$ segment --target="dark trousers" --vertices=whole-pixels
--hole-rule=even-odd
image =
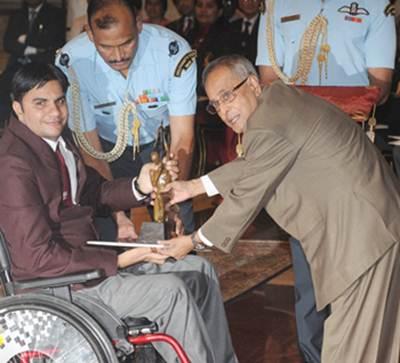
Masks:
[[[127,177],[134,177],[138,175],[142,166],[146,163],[150,162],[150,155],[153,150],[153,143],[151,143],[140,146],[140,153],[133,160],[133,154],[132,147],[127,147],[121,157],[109,164],[114,178]],[[194,232],[195,226],[192,205],[191,201],[187,201],[179,204],[180,210],[180,217],[184,225],[185,231],[188,234]],[[110,151],[114,146],[114,144],[102,139],[101,140],[104,151]]]
[[[325,319],[329,316],[329,309],[327,308],[317,312],[313,285],[309,265],[305,256],[300,242],[291,237],[290,242],[292,256],[293,268],[295,276],[295,304],[296,322],[299,348],[304,358],[305,362],[310,363],[319,363],[321,360],[322,343]]]

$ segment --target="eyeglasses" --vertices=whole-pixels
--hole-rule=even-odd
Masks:
[[[235,99],[237,95],[236,91],[248,80],[248,76],[246,78],[230,90],[228,91],[223,92],[219,98],[217,100],[209,102],[206,107],[206,111],[211,114],[214,115],[219,111],[220,107],[222,104],[226,104],[231,102]]]

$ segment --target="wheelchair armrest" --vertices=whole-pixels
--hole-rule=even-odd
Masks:
[[[26,289],[49,288],[54,288],[66,286],[73,284],[79,284],[88,282],[92,280],[98,279],[104,276],[104,270],[98,269],[84,272],[67,275],[59,277],[35,279],[22,281],[14,282],[15,289]]]
[[[158,326],[156,322],[151,321],[148,319],[144,317],[132,318],[134,317],[127,317],[123,319],[123,321],[126,325],[127,326],[129,335],[134,336],[136,336],[142,334],[149,334],[154,333],[158,331]]]

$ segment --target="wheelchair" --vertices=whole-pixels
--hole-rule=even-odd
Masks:
[[[133,362],[137,363],[164,362],[151,345],[152,341],[168,343],[175,352],[181,363],[190,363],[188,357],[178,342],[172,337],[165,334],[157,333],[157,324],[145,318],[128,317],[122,320],[108,307],[95,299],[72,291],[71,285],[86,283],[102,277],[102,271],[97,270],[54,278],[37,279],[26,281],[13,281],[10,271],[10,259],[4,234],[0,230],[0,277],[5,297],[0,299],[0,363],[108,363]]]

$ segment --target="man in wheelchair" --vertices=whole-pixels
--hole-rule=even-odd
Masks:
[[[98,280],[94,286],[75,286],[78,295],[86,295],[107,305],[121,318],[132,316],[143,316],[157,323],[160,331],[171,335],[181,344],[192,362],[207,363],[237,362],[231,341],[216,273],[207,261],[197,256],[189,256],[174,262],[146,247],[127,250],[118,255],[114,250],[85,245],[86,241],[98,238],[93,223],[93,214],[100,211],[104,213],[114,210],[126,210],[140,204],[141,193],[150,193],[152,189],[149,173],[152,165],[147,163],[136,180],[125,178],[107,182],[94,170],[85,166],[65,127],[68,116],[65,93],[69,84],[62,72],[56,66],[32,63],[21,68],[15,76],[12,84],[13,110],[16,117],[12,119],[0,142],[0,226],[6,237],[11,260],[11,273],[15,280],[55,277],[93,269],[103,269],[106,277]],[[175,362],[175,353],[165,345],[154,343],[155,347],[166,362]],[[171,161],[167,167],[173,177],[177,172],[177,164]]]

